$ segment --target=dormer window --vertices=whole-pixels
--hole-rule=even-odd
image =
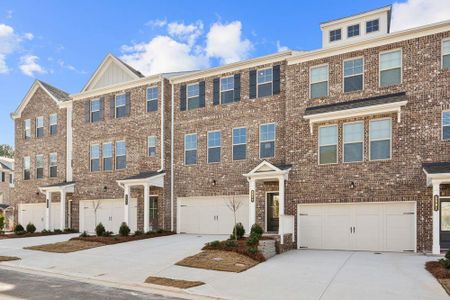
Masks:
[[[347,37],[350,38],[355,36],[359,36],[360,32],[360,26],[359,24],[355,24],[347,27]]]
[[[330,42],[332,42],[336,41],[341,40],[341,29],[337,29],[335,30],[331,30],[330,33]]]
[[[377,19],[375,20],[367,21],[366,24],[366,33],[376,32],[379,31],[379,19]]]

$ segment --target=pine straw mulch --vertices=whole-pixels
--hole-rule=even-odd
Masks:
[[[239,273],[257,265],[260,262],[242,254],[237,253],[233,251],[213,250],[203,250],[203,251],[193,256],[188,257],[176,263],[176,265],[187,267],[197,268],[220,271],[233,272]]]
[[[198,281],[194,281],[180,280],[168,278],[149,276],[145,281],[145,283],[147,283],[165,286],[178,288],[182,289],[186,289],[199,286],[205,284],[204,282]]]
[[[448,269],[444,268],[440,262],[436,261],[428,261],[430,262],[426,262],[425,267],[438,281],[443,287],[450,296],[450,269]]]
[[[266,260],[262,254],[258,251],[257,251],[257,245],[249,246],[247,243],[248,238],[244,238],[236,241],[232,240],[220,241],[216,241],[208,243],[201,250],[216,250],[229,251],[237,253],[248,257],[254,260],[259,262],[263,262]],[[256,249],[256,251],[250,251],[251,247],[252,248]]]
[[[21,259],[19,257],[9,256],[0,256],[0,262],[12,261],[19,260]]]
[[[49,236],[56,235],[69,234],[76,233],[75,231],[72,231],[68,232],[39,232],[31,233],[25,232],[21,234],[11,233],[4,234],[0,234],[0,240],[2,239],[6,239],[21,238],[34,237]]]
[[[47,244],[28,247],[23,248],[29,250],[34,250],[47,252],[60,253],[67,253],[85,250],[103,246],[107,244],[96,242],[85,241],[75,240],[70,240],[68,241],[61,242],[49,244]]]
[[[164,231],[162,232],[150,232],[143,234],[124,236],[117,235],[105,236],[99,236],[75,237],[69,240],[74,241],[78,240],[79,241],[94,242],[101,243],[106,245],[110,245],[127,242],[153,238],[158,237],[173,235],[176,233],[168,231]]]

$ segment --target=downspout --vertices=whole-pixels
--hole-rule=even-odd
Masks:
[[[172,233],[174,230],[174,86],[172,82],[171,83],[171,152],[171,168],[170,166],[171,179],[171,229]]]

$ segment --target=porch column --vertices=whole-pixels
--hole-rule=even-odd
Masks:
[[[129,210],[130,192],[130,187],[127,185],[125,185],[124,190],[124,221],[129,227]]]
[[[64,231],[65,227],[65,222],[66,208],[65,210],[66,204],[66,193],[63,189],[60,193],[61,194],[60,201],[60,230],[63,231]]]
[[[437,194],[438,198],[440,195],[440,184],[438,183],[433,183],[433,202],[432,206],[433,214],[433,221],[432,238],[433,244],[432,249],[432,253],[437,255],[440,254],[441,250],[440,243],[440,206],[436,212],[434,209],[434,198]]]
[[[256,183],[254,179],[250,177],[249,182],[249,230],[256,222]]]
[[[285,180],[283,176],[279,177],[279,227],[280,243],[284,245],[284,228],[283,217],[285,213]]]
[[[150,231],[149,222],[149,190],[150,186],[148,184],[144,184],[144,233],[148,232]]]
[[[51,220],[51,192],[47,191],[46,192],[46,200],[45,219],[45,229],[48,230],[52,230],[53,228]]]

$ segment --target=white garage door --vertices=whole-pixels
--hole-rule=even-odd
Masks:
[[[80,232],[86,231],[89,233],[95,233],[95,227],[101,222],[107,231],[118,233],[121,224],[124,220],[124,199],[103,199],[101,200],[84,200],[80,201],[80,212],[79,216],[80,228]],[[137,228],[137,199],[131,199],[129,209],[129,227],[133,233]]]
[[[215,196],[211,197],[194,197],[178,198],[178,232],[181,233],[208,234],[231,234],[234,226],[234,216],[232,211],[228,206],[233,196]],[[248,233],[248,195],[239,195],[234,197],[236,202],[240,202],[240,207],[237,211],[237,222],[241,222]]]
[[[325,249],[356,250],[385,251],[415,251],[416,237],[416,207],[415,202],[394,202],[389,203],[370,203],[348,204],[298,204],[298,248]]]
[[[36,227],[36,231],[40,232],[45,229],[45,217],[46,203],[34,203],[32,204],[19,204],[19,223],[25,228],[28,223],[32,223]],[[51,204],[51,220],[53,229],[60,229],[60,203],[56,202]]]

